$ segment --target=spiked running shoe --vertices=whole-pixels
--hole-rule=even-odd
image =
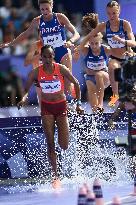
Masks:
[[[110,102],[107,104],[112,107],[115,106],[116,102],[118,101],[119,97],[118,95],[114,95],[110,97]]]

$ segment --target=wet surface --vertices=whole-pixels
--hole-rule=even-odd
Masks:
[[[65,205],[77,205],[77,200],[78,188],[85,182],[89,183],[90,189],[94,179],[96,176],[101,180],[104,199],[106,204],[110,204],[113,196],[118,195],[122,198],[123,204],[129,204],[133,205],[136,204],[136,198],[128,195],[133,192],[133,176],[134,178],[132,158],[128,156],[126,149],[115,146],[114,140],[115,136],[121,136],[123,137],[127,135],[127,122],[126,118],[120,119],[116,126],[116,130],[109,132],[106,129],[106,124],[110,114],[105,113],[103,116],[92,118],[86,113],[85,116],[79,117],[75,120],[75,116],[70,115],[70,119],[71,123],[70,128],[70,144],[67,152],[61,152],[62,169],[64,174],[62,181],[62,188],[59,190],[54,190],[49,182],[45,183],[43,179],[41,184],[31,183],[26,180],[25,185],[13,180],[12,183],[3,182],[3,179],[0,183],[0,205]],[[21,117],[12,120],[12,125],[6,124],[10,127],[5,126],[4,119],[2,122],[2,134],[6,133],[12,144],[15,140],[14,135],[20,128],[22,137],[25,134],[27,140],[25,142],[32,145],[36,143],[36,140],[41,143],[38,146],[43,142],[43,136],[39,117],[33,118],[34,117],[19,118]],[[16,142],[16,152],[18,156],[17,162],[19,162],[20,155],[24,157],[24,152],[21,152],[22,148],[19,144],[19,151]],[[36,118],[38,120],[35,126],[34,133],[32,126]],[[29,151],[33,153],[33,147],[30,147]],[[13,170],[11,174],[17,175],[17,173]],[[27,175],[27,170],[23,172]],[[8,159],[8,165],[10,164]],[[7,157],[6,153],[5,157]]]

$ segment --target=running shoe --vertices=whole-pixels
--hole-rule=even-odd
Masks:
[[[52,183],[52,187],[55,189],[60,189],[61,187],[61,182],[59,178],[55,178],[57,179],[53,179]]]
[[[110,102],[107,104],[112,107],[115,106],[116,102],[118,101],[119,97],[118,95],[114,95],[110,97]]]

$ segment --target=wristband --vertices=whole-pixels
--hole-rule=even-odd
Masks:
[[[77,100],[77,106],[81,106],[82,102],[81,104],[81,100]]]

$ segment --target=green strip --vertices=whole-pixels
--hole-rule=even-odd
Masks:
[[[0,186],[14,186],[19,184],[21,185],[36,184],[44,184],[49,182],[50,181],[49,177],[47,178],[24,178],[10,179],[6,179],[0,178]]]

